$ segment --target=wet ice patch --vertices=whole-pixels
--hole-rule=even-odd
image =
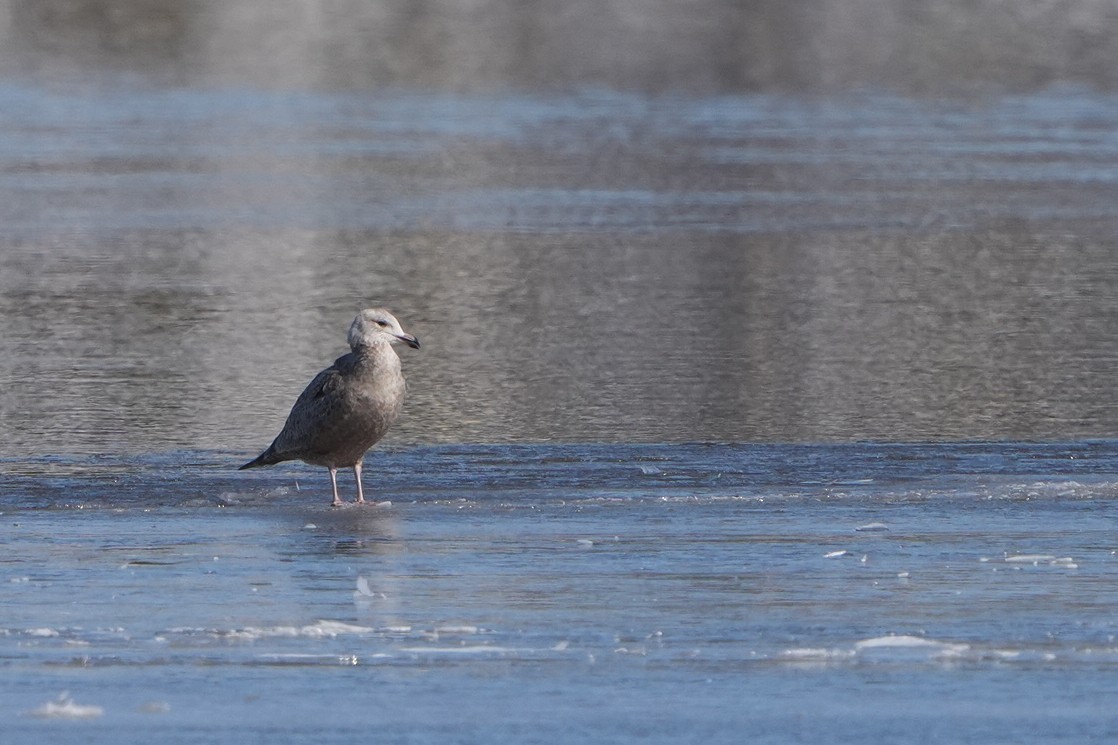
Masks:
[[[362,658],[352,654],[345,654],[341,655],[333,654],[305,653],[269,653],[260,655],[257,659],[270,664],[284,666],[356,666],[361,664]],[[365,656],[369,659],[382,659],[389,656],[383,653],[376,653]]]
[[[935,640],[912,636],[901,635],[872,638],[855,643],[854,648],[859,660],[877,662],[940,662],[960,657],[968,653],[969,645]]]
[[[143,704],[139,707],[139,712],[147,714],[162,714],[170,712],[171,708],[169,703],[162,701],[151,701]]]
[[[946,642],[909,635],[889,635],[857,641],[854,645],[855,652],[862,653],[880,650],[929,652],[936,655],[956,655],[966,652],[970,646],[966,644]]]
[[[303,638],[314,639],[366,635],[376,633],[376,629],[369,627],[328,620],[320,620],[312,624],[296,626],[245,627],[233,629],[209,629],[181,627],[170,629],[167,634],[187,636],[202,635],[212,636],[227,640],[251,642],[271,638]]]
[[[536,650],[525,648],[518,648],[490,645],[468,645],[464,644],[457,646],[420,646],[402,647],[398,651],[405,654],[420,655],[482,656],[491,655],[501,656],[518,655],[535,652]]]
[[[101,717],[104,712],[102,707],[94,705],[84,705],[75,703],[68,692],[63,692],[56,700],[47,702],[36,708],[27,712],[30,716],[47,719],[88,719]]]
[[[790,661],[823,662],[853,658],[857,654],[853,649],[803,648],[793,648],[782,652],[781,657]]]
[[[434,633],[441,634],[468,635],[478,634],[482,631],[478,626],[472,625],[444,625],[436,628]]]
[[[1037,567],[1046,566],[1068,569],[1078,569],[1078,564],[1073,557],[1062,557],[1052,554],[1027,553],[1025,554],[1007,554],[999,559],[988,557],[981,557],[980,561],[984,563],[992,562],[1010,564],[1018,567],[1031,566]]]
[[[830,663],[850,661],[879,662],[893,662],[900,661],[913,662],[940,661],[965,655],[971,650],[968,644],[943,641],[910,635],[886,635],[856,641],[852,645],[829,648],[819,647],[790,648],[780,653],[780,659],[790,662],[819,663]]]
[[[51,638],[60,636],[60,632],[52,628],[44,627],[39,628],[32,628],[24,630],[23,634],[30,637]]]
[[[373,633],[374,629],[367,627],[337,621],[321,620],[311,625],[301,627],[299,635],[311,637],[332,637],[348,635]]]
[[[1056,559],[1055,555],[1039,554],[1022,554],[1020,555],[1007,555],[1004,560],[1007,563],[1015,563],[1038,564],[1042,562],[1048,562]]]

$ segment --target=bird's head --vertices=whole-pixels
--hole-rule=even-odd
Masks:
[[[360,346],[372,346],[384,343],[404,342],[413,348],[419,348],[420,344],[417,338],[404,332],[398,320],[387,310],[379,308],[364,309],[356,316],[348,332],[348,342],[351,348],[356,350]]]

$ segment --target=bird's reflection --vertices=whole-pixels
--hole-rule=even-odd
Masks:
[[[397,554],[405,551],[400,517],[389,506],[353,505],[343,508],[304,510],[293,512],[289,520],[297,526],[297,534],[304,538],[293,551],[318,557],[329,554],[352,556]]]

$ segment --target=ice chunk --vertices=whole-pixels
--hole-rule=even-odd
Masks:
[[[267,638],[332,638],[349,635],[363,635],[376,632],[373,628],[349,624],[340,621],[320,620],[313,624],[299,627],[294,626],[248,627],[226,631],[219,631],[209,632],[226,639],[247,641],[252,642]]]
[[[1005,559],[1005,563],[1025,563],[1038,564],[1042,562],[1050,562],[1056,560],[1057,556],[1045,554],[1021,554],[1019,555],[1007,555]]]
[[[27,636],[49,638],[47,637],[57,637],[61,634],[55,629],[44,627],[36,628],[26,629],[24,632]]]
[[[859,652],[884,649],[899,650],[925,650],[940,655],[957,655],[969,649],[968,644],[945,642],[909,635],[888,635],[859,641],[854,644],[855,650]]]
[[[856,649],[864,649],[884,647],[932,647],[939,646],[940,642],[910,635],[886,635],[888,636],[876,637],[859,641],[854,644]]]
[[[314,624],[302,627],[299,635],[313,638],[322,637],[333,637],[352,634],[365,634],[373,632],[373,628],[349,624],[339,621],[319,620]]]
[[[102,707],[93,705],[82,705],[75,703],[68,692],[64,692],[54,701],[50,701],[28,712],[32,716],[49,719],[85,719],[101,717],[104,712]]]
[[[1031,564],[1035,566],[1046,565],[1072,569],[1078,568],[1078,565],[1073,557],[1059,557],[1049,554],[1027,554],[1009,555],[1007,554],[1004,559],[1004,563],[1019,564]],[[985,556],[981,561],[989,561]]]
[[[854,656],[855,652],[851,650],[820,648],[791,648],[780,653],[782,657],[789,660],[811,662],[847,659]]]

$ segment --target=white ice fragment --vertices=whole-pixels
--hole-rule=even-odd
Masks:
[[[661,469],[655,466],[648,466],[642,465],[640,469],[643,475],[654,475],[662,473]]]
[[[374,503],[374,506],[378,508],[388,508],[392,506],[392,501],[388,500],[385,500]]]
[[[858,641],[854,645],[856,649],[865,649],[887,647],[935,647],[941,644],[938,642],[920,637],[909,635],[886,635],[888,636],[876,637]]]
[[[795,648],[793,649],[785,650],[781,653],[783,657],[801,659],[818,659],[830,657],[831,650],[823,648]]]
[[[471,625],[443,625],[445,626],[440,626],[435,629],[436,634],[478,634],[480,631],[479,627]]]
[[[93,705],[82,705],[75,703],[68,692],[64,692],[54,701],[50,701],[28,712],[31,716],[49,719],[81,719],[96,718],[102,716],[104,712],[102,707]]]
[[[24,632],[25,635],[33,637],[50,638],[57,637],[60,635],[58,631],[54,629],[46,627],[36,628],[26,629]]]
[[[1006,563],[1030,563],[1035,565],[1041,562],[1050,562],[1056,560],[1057,556],[1045,554],[1021,554],[1019,555],[1008,555],[1004,558]]]
[[[360,635],[374,632],[372,628],[348,624],[338,621],[320,620],[313,624],[299,627],[294,626],[248,627],[226,631],[212,632],[225,639],[250,641],[255,641],[266,638],[332,638],[345,635]]]
[[[860,651],[879,649],[924,649],[941,654],[959,654],[969,649],[969,645],[958,643],[945,642],[909,635],[889,635],[857,641],[854,645],[855,650]]]
[[[570,643],[567,639],[562,641],[558,642],[552,647],[552,651],[566,651],[569,647]]]
[[[372,633],[374,629],[367,627],[344,623],[339,621],[319,620],[314,624],[302,627],[299,635],[313,638],[322,637],[334,637],[342,635]]]
[[[837,550],[825,554],[823,558],[837,558],[845,556],[849,554],[850,552],[846,550]]]
[[[305,530],[315,530],[319,527],[316,524],[312,523],[308,523],[302,527]]]
[[[885,523],[880,522],[872,522],[855,528],[856,531],[861,532],[882,532],[890,530]]]
[[[581,547],[586,548],[592,547],[594,545],[594,541],[589,539],[577,539],[576,543]]]
[[[908,571],[897,572],[897,577],[902,579],[906,579],[909,578],[910,574]]]

